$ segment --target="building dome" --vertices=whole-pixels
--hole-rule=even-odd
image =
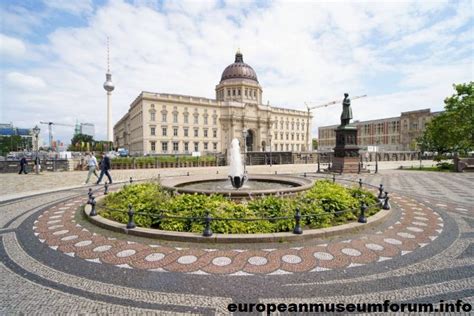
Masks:
[[[252,67],[247,64],[243,62],[243,56],[241,52],[237,51],[235,58],[235,62],[232,64],[226,67],[222,74],[221,78],[221,82],[228,79],[247,79],[256,81],[258,83],[257,75],[256,74]]]

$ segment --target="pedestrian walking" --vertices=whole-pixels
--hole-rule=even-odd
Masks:
[[[87,178],[84,184],[88,184],[89,181],[92,174],[94,174],[97,179],[99,178],[98,173],[97,175],[96,169],[98,169],[98,165],[96,157],[95,157],[93,152],[91,153],[87,153],[88,159],[87,157],[87,161],[88,173]]]
[[[26,167],[28,163],[26,159],[26,157],[22,157],[20,161],[20,169],[19,173],[20,175],[23,171],[24,174],[27,174]]]
[[[35,170],[36,174],[40,174],[39,173],[41,170],[41,162],[39,156],[36,156],[34,162]]]
[[[96,184],[100,184],[101,181],[104,175],[104,174],[108,177],[109,183],[110,184],[112,184],[112,179],[110,175],[108,170],[110,170],[111,166],[111,162],[109,157],[103,152],[102,153],[102,158],[99,164],[101,172],[97,182],[96,183]]]

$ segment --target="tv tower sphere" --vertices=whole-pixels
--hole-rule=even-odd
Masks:
[[[112,81],[111,74],[112,73],[107,72],[106,75],[106,80],[103,85],[104,89],[108,92],[112,92],[113,91],[115,87]]]

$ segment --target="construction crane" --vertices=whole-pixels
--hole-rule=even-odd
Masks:
[[[317,102],[305,102],[305,106],[307,107],[308,113],[308,122],[310,118],[311,110],[313,110],[319,108],[326,107],[332,105],[341,103],[344,100],[336,100],[323,104],[321,104],[313,106],[310,107],[310,105],[315,103]],[[308,148],[310,148],[310,135],[309,124],[308,123],[307,128]],[[352,100],[361,98],[366,97],[368,96],[366,95],[359,95],[361,96],[356,96],[350,99],[352,99]]]
[[[49,146],[52,150],[53,146],[53,135],[52,126],[54,125],[63,126],[67,126],[74,127],[74,125],[60,123],[52,122],[40,122],[40,124],[48,125],[49,139]]]
[[[314,106],[310,107],[309,105],[316,102],[305,102],[305,106],[307,107],[308,112],[309,112],[314,109],[325,107],[336,104],[340,103],[344,100],[342,99],[343,100],[338,100],[332,101],[327,103]],[[359,96],[356,96],[351,98],[351,100],[354,100],[360,98],[367,97],[367,95],[363,95]]]

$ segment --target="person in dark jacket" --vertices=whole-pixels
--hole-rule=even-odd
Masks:
[[[20,175],[23,171],[24,174],[27,174],[26,168],[27,164],[27,161],[25,157],[22,157],[20,161],[20,169],[19,173]]]
[[[103,152],[102,153],[102,158],[99,164],[101,172],[97,182],[95,183],[98,184],[101,182],[101,181],[104,175],[104,174],[108,177],[109,183],[110,184],[112,184],[112,179],[110,175],[108,170],[111,168],[111,162],[109,157]]]

